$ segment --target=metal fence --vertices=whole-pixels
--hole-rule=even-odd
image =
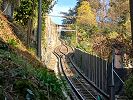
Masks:
[[[78,49],[75,49],[74,56],[73,55],[76,65],[79,66],[79,67],[83,73],[87,76],[89,80],[93,82],[98,88],[103,90],[105,93],[107,90],[106,91],[107,87],[107,62],[104,60],[98,57],[84,52]]]

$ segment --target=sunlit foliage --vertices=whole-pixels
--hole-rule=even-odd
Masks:
[[[22,25],[26,25],[27,24],[29,19],[32,19],[32,21],[34,17],[37,17],[38,7],[38,1],[36,0],[21,0],[20,5],[17,9],[15,13],[15,17],[16,21],[19,21]],[[52,4],[51,4],[53,0],[46,0],[48,1],[42,0],[42,15],[43,15],[50,10],[53,6]]]
[[[78,24],[84,24],[95,25],[96,23],[96,17],[94,13],[92,12],[89,2],[85,1],[82,1],[79,7],[78,9],[77,7],[77,16],[78,16],[76,20]]]
[[[76,21],[77,22],[73,23],[77,25],[77,38],[76,35],[74,34],[72,34],[76,37],[74,38],[76,42],[76,38],[77,40],[77,47],[84,49],[86,51],[88,51],[89,48],[96,54],[102,57],[107,59],[108,55],[112,48],[112,44],[116,44],[119,43],[123,45],[124,45],[124,52],[128,52],[129,53],[131,49],[131,31],[129,11],[129,0],[110,0],[110,3],[104,2],[107,0],[77,0],[77,3],[74,9],[76,17]],[[93,2],[96,1],[98,2]]]

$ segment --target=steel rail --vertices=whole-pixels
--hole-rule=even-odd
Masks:
[[[82,87],[95,99],[96,100],[96,98],[85,86],[78,78],[74,78],[80,83],[81,83]]]
[[[109,96],[97,87],[91,81],[87,79],[87,77],[85,76],[79,71],[79,69],[75,68],[76,65],[75,64],[73,64],[72,59],[69,57],[69,59],[71,63],[74,66],[75,69],[81,77],[83,78],[86,82],[89,83],[89,85],[93,87],[93,89],[95,89],[97,91],[98,95],[100,94],[100,95],[102,95],[104,98],[109,99]],[[78,94],[78,96],[81,96],[81,98],[79,99],[84,100],[84,98],[82,96],[79,91],[76,89],[76,87],[73,85],[73,83],[70,81],[70,79],[66,76],[65,71],[64,71],[61,59],[63,57],[61,56],[57,52],[55,52],[60,58],[59,58],[59,61],[61,65],[61,69],[66,79],[70,85],[72,89],[75,89],[75,90],[73,90],[75,92],[75,90],[77,91],[76,95]],[[61,51],[61,46],[59,50],[60,53],[64,55],[66,55],[66,52],[65,53],[63,51]],[[91,95],[91,97],[93,97],[94,99],[96,100],[96,97],[94,98],[94,95],[90,93],[90,91],[88,90],[89,92],[88,93]],[[67,48],[67,52],[68,52],[68,47],[63,43],[63,41],[62,41],[62,45],[65,46]],[[79,80],[80,81],[80,80]],[[83,88],[83,87],[82,87]],[[93,90],[92,90],[93,91]],[[81,92],[82,93],[82,92]],[[83,94],[84,95],[84,94]],[[82,99],[81,98],[82,98]]]
[[[59,58],[60,60],[60,56],[58,55],[54,52],[52,53],[57,57],[58,61],[58,65],[56,66],[58,66],[58,70],[59,76],[61,80],[64,80],[62,76],[61,78],[61,72]],[[73,95],[70,95],[70,98],[72,98],[72,100],[74,100],[73,97],[73,96],[77,99],[75,100],[79,100],[78,99],[75,93],[73,92],[75,91],[71,91]]]
[[[79,79],[77,79],[80,83],[81,84],[83,89],[86,91],[87,91],[88,94],[92,96],[91,97],[95,100],[96,100],[96,97],[88,90],[86,88],[82,82],[81,83]],[[62,41],[62,45],[66,47],[67,48],[67,52],[68,52],[68,48],[65,44],[64,45]],[[59,50],[65,57],[66,54],[61,51],[61,49]],[[63,69],[63,65],[62,68],[63,72],[64,70]],[[65,73],[65,72],[64,71],[64,73]],[[80,75],[80,74],[79,73],[79,75]],[[81,93],[82,93],[82,92],[81,91]]]
[[[82,96],[77,90],[76,88],[69,79],[66,75],[64,71],[63,66],[61,60],[62,57],[55,51],[54,50],[54,55],[55,53],[57,57],[58,55],[58,59],[61,66],[62,71],[67,81],[76,95],[79,99],[80,100],[85,100]]]
[[[66,75],[64,70],[63,67],[61,60],[61,57],[60,60],[61,64],[60,62],[61,66],[61,68],[64,75],[67,80],[70,84],[71,87],[77,96],[80,100],[85,100],[82,95],[81,95],[77,89],[69,79]]]

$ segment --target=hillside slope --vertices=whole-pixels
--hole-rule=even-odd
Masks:
[[[48,69],[38,60],[34,54],[30,53],[22,43],[17,37],[12,30],[12,27],[9,25],[11,24],[1,13],[0,16],[0,100],[6,100],[4,99],[11,100],[63,100],[65,99],[62,92],[62,88],[61,90],[62,85],[61,81],[55,76],[54,72]]]

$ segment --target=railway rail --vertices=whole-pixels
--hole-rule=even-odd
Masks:
[[[100,90],[99,90],[88,80],[86,78],[78,69],[76,69],[74,65],[70,60],[67,55],[72,51],[72,49],[66,46],[65,43],[62,42],[62,44],[56,48],[55,47],[54,53],[58,59],[59,64],[57,64],[61,67],[58,68],[59,70],[60,75],[63,75],[69,84],[70,88],[71,86],[72,98],[74,100],[107,100],[109,99],[108,95],[107,95],[103,92]]]

